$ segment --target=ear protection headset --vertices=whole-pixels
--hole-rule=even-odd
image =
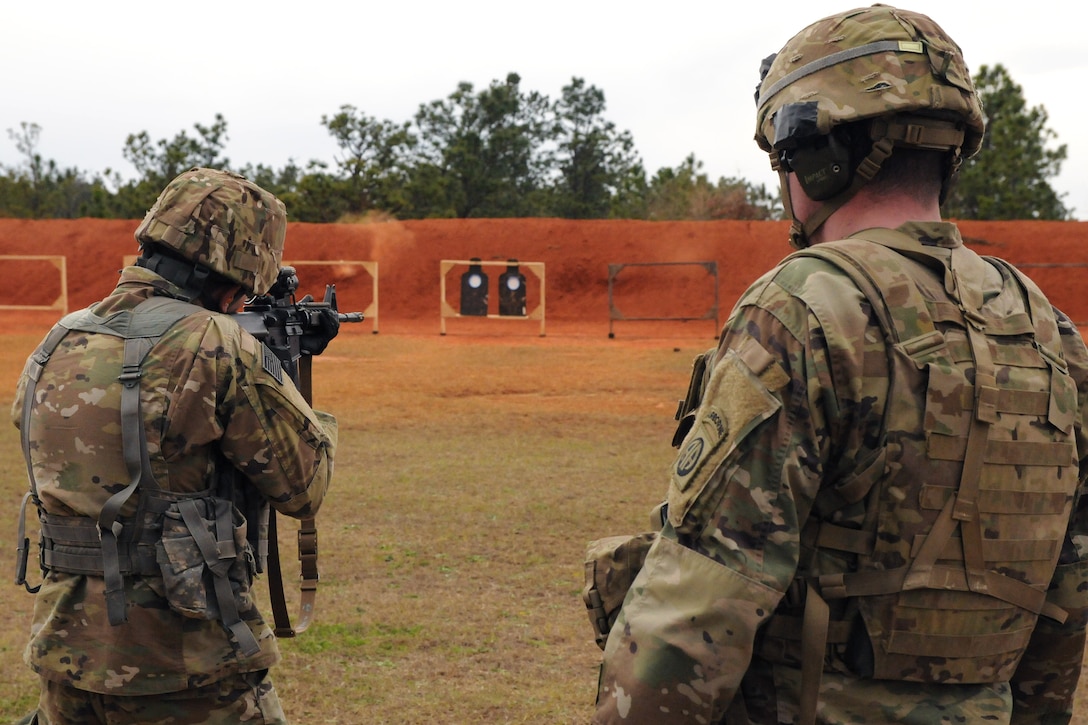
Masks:
[[[853,135],[846,126],[839,126],[826,131],[821,130],[819,109],[816,102],[804,102],[785,105],[775,115],[773,120],[775,133],[773,148],[777,150],[780,163],[785,172],[794,172],[807,196],[815,201],[824,201],[846,190],[852,182],[855,166],[866,153],[855,154]]]
[[[844,138],[846,134],[837,129],[828,135],[816,138],[813,143],[780,152],[780,158],[786,170],[794,172],[800,185],[808,197],[815,201],[823,201],[833,197],[847,189],[851,184],[856,163],[851,152],[852,144],[849,138]]]

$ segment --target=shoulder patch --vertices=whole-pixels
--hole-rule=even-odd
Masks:
[[[261,344],[262,360],[262,365],[263,369],[275,378],[279,383],[283,384],[283,372],[280,360],[268,346],[263,343]]]
[[[773,415],[782,405],[773,392],[788,384],[788,376],[772,355],[753,338],[747,338],[726,353],[713,369],[705,394],[695,416],[695,421],[682,444],[671,474],[668,513],[671,523],[679,531],[687,524],[696,524],[707,511],[701,511],[705,507],[713,507],[714,492],[704,490],[723,460],[752,429]]]

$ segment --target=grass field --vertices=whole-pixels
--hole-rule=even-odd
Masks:
[[[684,393],[693,356],[713,344],[713,338],[676,326],[677,338],[606,339],[602,336],[456,335],[342,335],[314,365],[314,404],[339,416],[340,442],[333,490],[319,516],[321,577],[315,624],[297,638],[280,642],[284,658],[273,677],[292,723],[359,723],[556,724],[587,722],[591,714],[599,657],[580,596],[583,552],[588,539],[644,529],[648,511],[664,492],[676,400]],[[21,662],[33,598],[8,580],[0,589],[0,607],[9,615],[0,636],[0,720],[7,722],[31,709],[38,681]],[[16,430],[5,423],[0,428],[0,493],[9,513],[0,518],[0,543],[14,552],[16,505],[27,483]],[[0,406],[8,411],[18,372],[42,331],[0,336]],[[294,576],[294,524],[281,525],[285,573]]]
[[[675,403],[684,392],[693,355],[714,343],[711,337],[629,342],[596,338],[533,337],[520,333],[501,336],[343,334],[314,365],[314,404],[339,416],[340,440],[333,488],[318,518],[321,575],[315,623],[298,638],[280,641],[284,659],[273,676],[289,717],[296,723],[585,723],[591,714],[599,657],[580,596],[583,550],[588,539],[643,529],[649,509],[663,493]],[[21,662],[33,598],[5,577],[0,606],[9,615],[0,637],[0,721],[7,722],[33,707],[38,680]],[[0,425],[0,493],[10,513],[0,518],[0,543],[14,552],[16,506],[27,482],[16,429]],[[41,336],[37,333],[4,335],[0,353],[0,402],[6,414],[23,361]],[[295,576],[293,521],[280,524],[285,574]]]

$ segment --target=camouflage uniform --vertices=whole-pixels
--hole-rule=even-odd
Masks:
[[[1088,353],[1077,331],[1024,276],[1000,260],[984,260],[963,246],[955,226],[939,221],[939,205],[963,159],[981,150],[986,119],[959,47],[932,19],[881,3],[828,16],[803,29],[760,66],[755,137],[778,173],[793,246],[802,250],[757,282],[742,298],[726,326],[698,407],[673,469],[665,524],[649,548],[607,638],[595,722],[811,723],[1068,722],[1083,652],[1088,594],[1088,523],[1079,507],[1088,472]],[[608,627],[613,592],[594,592],[636,567],[640,540],[587,564],[586,602],[596,627]],[[893,229],[863,229],[916,214],[921,220]]]
[[[799,713],[803,670],[789,652],[775,649],[774,637],[794,625],[785,616],[805,601],[797,575],[849,569],[855,561],[804,540],[811,521],[825,519],[843,529],[862,528],[873,511],[871,498],[850,498],[851,486],[869,490],[882,435],[883,413],[889,397],[888,349],[873,307],[850,277],[824,260],[796,256],[763,277],[742,297],[725,328],[695,423],[680,449],[669,491],[667,520],[632,585],[607,640],[599,685],[595,723],[794,723]],[[1070,614],[1063,624],[1040,617],[1021,660],[1009,679],[958,685],[954,675],[935,673],[927,683],[861,677],[847,637],[825,649],[816,721],[829,724],[864,723],[1068,722],[1083,653],[1088,595],[1088,523],[1080,494],[1088,484],[1088,352],[1077,330],[1059,313],[1058,344],[1076,388],[1064,394],[1075,457],[1068,461],[1077,498],[1062,494],[1069,523],[1046,598]],[[908,224],[900,229],[915,241],[902,252],[939,270],[949,268],[949,250],[965,250],[955,225],[933,222]],[[979,292],[999,316],[1024,313],[1025,297],[993,266]],[[831,603],[832,619],[857,627],[860,620],[849,599]],[[902,531],[879,529],[877,538],[896,544]],[[895,525],[912,526],[909,504]],[[838,495],[838,507],[822,505]]]
[[[335,418],[312,410],[290,380],[269,366],[261,344],[229,315],[209,311],[192,314],[173,324],[152,349],[142,366],[141,412],[152,473],[163,490],[182,494],[207,490],[221,456],[235,469],[238,484],[266,498],[276,510],[293,518],[315,515],[329,484],[336,441]],[[247,578],[236,591],[239,613],[260,646],[255,654],[242,654],[219,620],[184,617],[168,605],[161,576],[125,576],[126,622],[115,627],[108,621],[102,577],[50,571],[37,595],[26,662],[43,677],[43,702],[62,685],[80,690],[77,701],[91,700],[89,693],[123,697],[103,700],[147,708],[162,693],[204,694],[211,698],[237,699],[237,693],[268,706],[268,723],[283,719],[272,688],[262,674],[280,659],[274,636],[258,610]],[[34,475],[43,512],[55,516],[97,518],[106,500],[130,480],[121,453],[119,374],[123,342],[110,335],[69,332],[49,361],[37,385],[29,432]],[[91,310],[102,317],[134,308],[152,296],[180,297],[182,290],[146,268],[127,267],[114,291]],[[11,415],[17,426],[22,423],[28,377],[24,370]],[[204,722],[203,710],[188,710],[194,721]]]

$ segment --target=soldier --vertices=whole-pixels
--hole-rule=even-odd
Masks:
[[[312,410],[270,353],[232,317],[249,295],[266,293],[279,274],[286,228],[286,209],[277,198],[242,177],[223,171],[195,168],[171,181],[134,233],[143,253],[134,266],[125,268],[109,297],[61,320],[29,360],[19,382],[12,415],[21,432],[31,483],[27,498],[37,506],[41,527],[44,580],[37,592],[26,662],[42,678],[37,722],[283,723],[285,719],[268,671],[280,658],[274,635],[256,607],[251,585],[267,543],[267,506],[293,518],[315,516],[330,484],[337,433],[335,418]],[[336,312],[327,310],[303,347],[318,352],[339,330]]]
[[[732,313],[704,375],[693,380],[702,397],[686,419],[657,533],[606,638],[595,723],[1068,723],[1083,653],[1088,595],[1088,527],[1081,497],[1088,480],[1088,352],[1075,326],[1011,265],[967,249],[955,224],[940,221],[940,204],[961,162],[981,148],[985,119],[959,48],[930,18],[881,4],[824,18],[804,29],[764,63],[757,93],[757,141],[778,171],[795,253],[749,288]],[[638,557],[609,543],[616,576]],[[610,613],[605,603],[590,617],[607,629]],[[591,606],[615,593],[593,591]]]

